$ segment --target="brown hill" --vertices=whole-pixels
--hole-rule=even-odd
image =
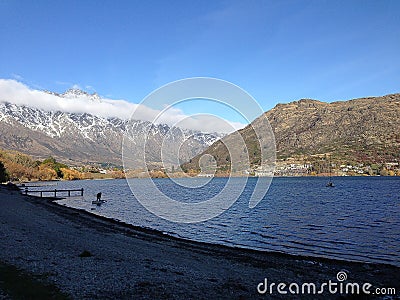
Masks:
[[[257,166],[260,162],[260,146],[252,127],[257,128],[260,119],[267,117],[275,134],[277,159],[285,159],[289,157],[300,158],[304,160],[313,155],[322,155],[326,154],[338,162],[349,162],[376,163],[400,161],[400,94],[393,94],[380,97],[373,97],[327,103],[315,100],[304,99],[286,104],[279,104],[239,132],[243,138],[248,148],[249,159],[253,167]],[[198,160],[205,154],[211,155],[215,158],[218,168],[223,171],[230,168],[229,153],[223,143],[231,140],[234,136],[230,135],[217,142],[187,163],[181,165],[184,170],[194,169],[198,171]]]

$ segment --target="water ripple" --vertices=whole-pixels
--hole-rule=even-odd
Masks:
[[[368,262],[389,263],[400,267],[400,209],[398,192],[400,188],[400,177],[343,177],[334,179],[335,188],[325,188],[326,178],[275,178],[272,182],[269,192],[256,208],[249,210],[248,201],[256,179],[250,178],[242,195],[232,207],[217,218],[197,224],[177,224],[159,218],[151,214],[139,204],[132,194],[125,180],[83,181],[59,182],[57,188],[85,188],[85,198],[72,198],[59,201],[63,204],[87,210],[93,213],[117,219],[139,226],[152,228],[183,238],[214,243],[301,255],[319,256]],[[199,189],[183,188],[166,179],[158,179],[154,182],[163,192],[184,202],[200,202],[216,194],[223,189],[227,179],[215,178],[205,186]],[[99,190],[108,202],[100,207],[92,207],[91,202]]]

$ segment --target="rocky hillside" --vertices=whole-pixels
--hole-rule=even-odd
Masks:
[[[394,94],[381,97],[373,97],[327,103],[315,100],[304,99],[286,104],[279,104],[263,115],[268,118],[275,136],[278,159],[285,159],[289,157],[306,157],[319,154],[327,154],[338,161],[344,162],[349,161],[369,163],[399,161],[400,157],[400,94]],[[228,152],[222,141],[229,141],[232,136],[227,136],[221,141],[218,141],[201,154],[195,157],[189,162],[183,165],[183,169],[198,169],[198,162],[200,157],[205,154],[214,156],[220,169],[227,169],[230,165]],[[249,151],[250,162],[255,166],[260,162],[260,145],[250,125],[239,131],[245,141]],[[252,124],[258,127],[257,120]]]
[[[122,166],[121,156],[123,135],[128,132],[133,142],[137,140],[142,140],[148,135],[148,146],[146,150],[151,163],[159,164],[161,160],[160,148],[163,143],[167,149],[173,146],[180,146],[180,160],[187,160],[205,149],[222,136],[215,134],[207,134],[195,131],[178,128],[171,128],[167,125],[155,124],[145,121],[130,121],[117,118],[110,118],[100,117],[86,113],[71,113],[56,111],[47,111],[31,107],[13,104],[0,98],[0,148],[11,150],[17,150],[41,159],[52,156],[58,160],[67,163],[97,162],[102,163],[107,162]],[[71,102],[83,95],[91,101],[102,101],[97,94],[89,95],[82,91],[74,89],[62,94],[53,94],[59,97],[67,97]]]

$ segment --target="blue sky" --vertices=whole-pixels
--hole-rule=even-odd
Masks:
[[[256,99],[265,111],[279,103],[288,102],[302,98],[311,98],[329,102],[367,96],[377,96],[391,93],[400,92],[400,1],[322,1],[171,1],[27,1],[1,0],[0,5],[0,79],[13,78],[35,89],[43,89],[61,92],[76,84],[90,92],[96,91],[100,95],[114,99],[124,99],[137,103],[153,90],[169,82],[188,77],[206,76],[227,80],[243,88]],[[235,116],[207,104],[181,107],[186,113],[207,112],[207,108],[236,122]]]

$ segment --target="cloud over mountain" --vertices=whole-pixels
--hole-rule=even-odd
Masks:
[[[177,126],[189,129],[207,132],[217,132],[228,133],[240,128],[244,127],[244,124],[219,120],[214,116],[191,116],[187,115],[181,110],[173,107],[163,111],[150,108],[146,106],[129,102],[125,100],[116,100],[99,97],[96,93],[89,94],[78,89],[71,89],[63,94],[59,94],[40,90],[33,89],[18,81],[11,79],[0,79],[0,102],[7,102],[19,105],[23,105],[48,111],[58,111],[74,113],[88,113],[97,116],[109,118],[110,117],[115,117],[123,119],[129,119],[135,110],[135,116],[140,116],[140,120],[149,121],[157,123],[164,123],[173,126]]]

